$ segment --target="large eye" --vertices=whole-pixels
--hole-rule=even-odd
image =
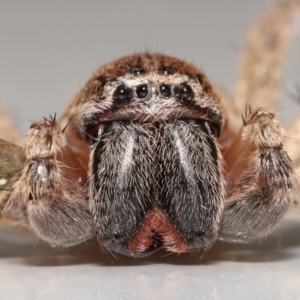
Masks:
[[[148,94],[148,86],[145,84],[141,84],[143,85],[139,85],[136,90],[137,96],[140,98],[145,98]]]
[[[160,91],[162,96],[167,98],[170,97],[171,93],[171,89],[169,85],[163,84],[160,86]]]
[[[132,96],[132,90],[125,85],[126,84],[122,84],[118,86],[113,95],[113,99],[118,102],[127,102],[131,100]]]
[[[192,99],[193,95],[193,91],[191,87],[187,84],[185,83],[181,83],[180,85],[175,87],[175,95],[178,99],[186,101],[190,101]]]

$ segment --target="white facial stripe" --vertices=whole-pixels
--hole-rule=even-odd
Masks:
[[[118,175],[117,182],[120,190],[122,190],[126,176],[130,171],[131,168],[134,163],[133,156],[134,143],[135,139],[135,134],[134,130],[130,130],[129,134],[128,135],[128,139],[126,143],[126,147],[125,148],[126,150],[122,159],[121,167],[119,172]]]

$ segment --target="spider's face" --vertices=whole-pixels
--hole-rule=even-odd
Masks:
[[[223,184],[219,149],[216,144],[216,138],[222,127],[222,118],[218,100],[206,78],[200,71],[180,60],[160,55],[136,55],[119,60],[100,69],[88,83],[77,100],[81,109],[78,123],[83,135],[92,145],[89,169],[90,207],[95,222],[99,240],[109,250],[140,255],[151,252],[162,246],[173,251],[180,252],[208,249],[215,239],[223,206]]]
[[[102,123],[113,121],[133,121],[143,123],[152,123],[178,119],[185,120],[206,120],[217,135],[221,132],[222,116],[220,112],[219,102],[204,74],[192,66],[178,59],[157,55],[136,55],[121,59],[100,69],[87,84],[81,96],[79,101],[83,106],[80,117],[80,125],[84,133],[94,135],[96,126]]]

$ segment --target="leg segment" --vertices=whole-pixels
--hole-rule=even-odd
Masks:
[[[23,224],[22,219],[22,215],[16,211],[9,214],[6,213],[4,209],[6,205],[10,195],[10,191],[14,183],[20,178],[22,170],[25,164],[25,156],[24,152],[22,148],[13,144],[12,142],[20,142],[20,135],[18,131],[15,127],[12,121],[0,106],[0,220],[1,226],[12,225],[18,225]]]
[[[297,116],[297,117],[290,127],[288,131],[287,148],[287,150],[294,162],[297,174],[300,174],[300,152],[299,148],[300,142],[300,115]]]
[[[235,101],[240,111],[243,111],[246,104],[249,104],[254,107],[259,107],[260,103],[265,103],[268,109],[275,111],[278,107],[282,85],[282,77],[284,64],[293,34],[297,26],[296,17],[300,16],[300,0],[288,0],[281,2],[267,11],[253,27],[249,32],[247,41],[241,54],[240,63],[240,67],[238,71],[238,78],[236,88]]]
[[[14,185],[7,211],[14,210],[23,211],[24,217],[26,217],[30,225],[35,231],[39,237],[54,245],[58,245],[67,246],[81,242],[93,236],[94,234],[94,227],[88,209],[87,187],[86,183],[87,173],[85,169],[67,145],[64,135],[60,130],[54,119],[46,120],[36,122],[32,125],[28,135],[25,147],[26,163],[20,178]]]
[[[297,117],[290,127],[288,131],[288,137],[286,145],[287,151],[291,157],[294,163],[296,173],[299,178],[300,174],[300,151],[299,147],[300,143],[300,116],[298,115]],[[300,204],[299,193],[294,193],[294,198],[293,196],[294,204],[294,208],[292,212],[288,217],[295,218],[295,216],[298,220],[300,217],[300,210],[299,212]]]
[[[220,238],[236,241],[259,238],[273,230],[286,213],[290,206],[292,193],[297,181],[294,168],[291,160],[283,148],[285,137],[282,125],[274,119],[274,115],[261,109],[259,109],[253,113],[249,110],[242,129],[233,144],[224,155],[227,171],[227,198],[220,230]]]
[[[22,225],[22,214],[17,211],[10,211],[10,213],[5,211],[5,207],[8,201],[10,194],[11,189],[13,185],[20,177],[23,169],[25,165],[25,155],[23,149],[15,145],[4,140],[0,139],[0,219],[1,225],[16,225],[20,223],[20,221]]]

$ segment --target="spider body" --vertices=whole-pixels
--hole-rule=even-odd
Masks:
[[[28,133],[24,150],[2,140],[0,156],[1,219],[25,224],[34,230],[39,237],[54,245],[68,246],[79,243],[96,235],[101,245],[110,251],[138,257],[148,255],[162,247],[176,253],[198,251],[203,255],[213,244],[217,237],[233,241],[245,241],[257,239],[272,231],[282,219],[291,206],[293,193],[297,184],[295,167],[285,149],[286,140],[283,127],[268,110],[258,107],[253,110],[248,106],[242,122],[237,109],[216,86],[212,85],[202,71],[180,59],[158,54],[145,53],[122,58],[104,66],[95,73],[71,103],[59,123],[53,117],[33,123]],[[259,81],[262,75],[258,75],[253,80]]]

